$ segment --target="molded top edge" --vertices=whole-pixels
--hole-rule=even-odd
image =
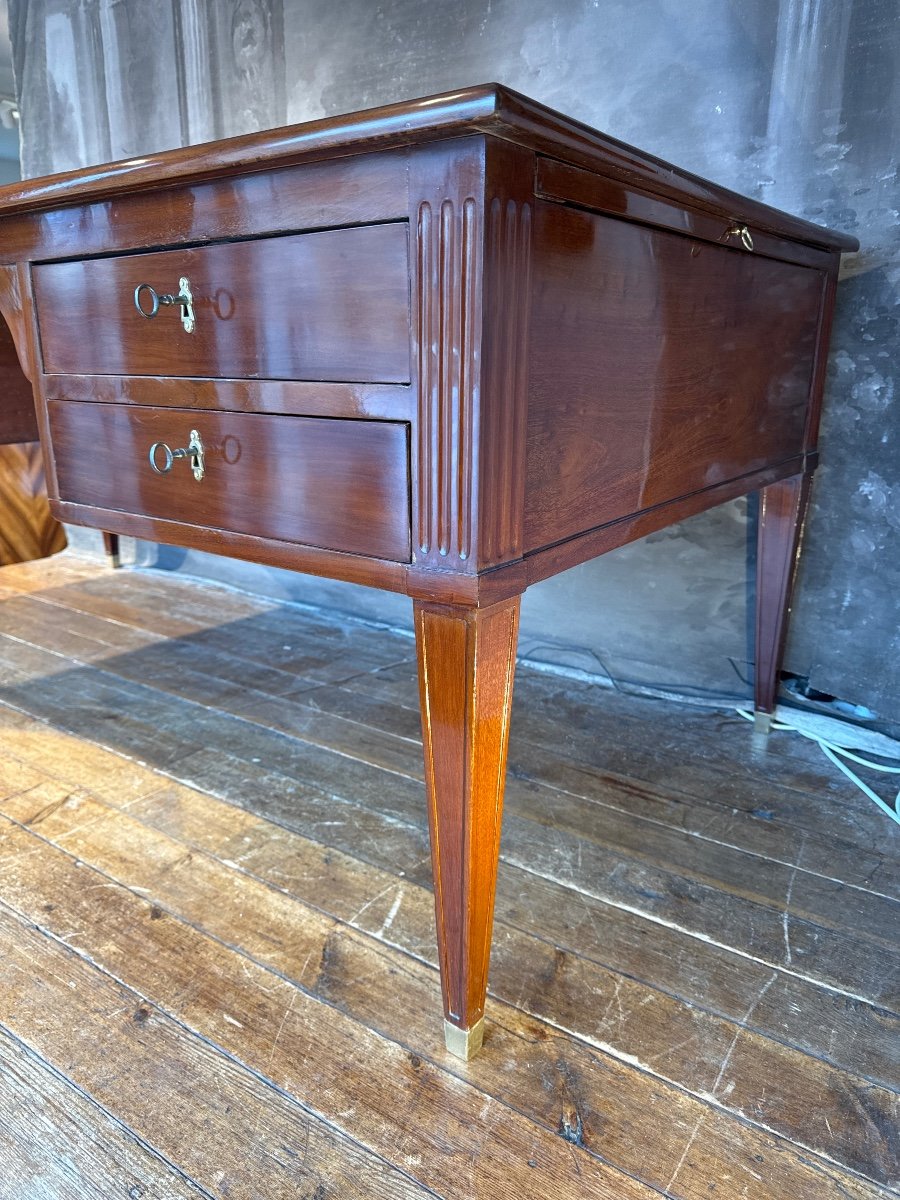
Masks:
[[[150,190],[347,154],[481,133],[492,134],[640,187],[754,224],[780,235],[822,247],[847,251],[859,249],[857,239],[800,219],[715,185],[602,133],[499,84],[489,83],[365,110],[18,182],[0,188],[0,216],[91,202],[131,192]]]

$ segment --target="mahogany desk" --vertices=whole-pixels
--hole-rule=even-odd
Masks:
[[[0,304],[34,388],[53,511],[62,520],[408,593],[414,607],[447,1046],[467,1057],[481,1044],[520,597],[527,585],[735,496],[761,489],[755,706],[763,725],[773,710],[794,564],[816,446],[825,360],[840,254],[858,243],[706,183],[494,84],[426,99],[19,184],[0,190]]]

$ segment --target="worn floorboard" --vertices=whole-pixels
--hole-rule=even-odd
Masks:
[[[442,1051],[413,647],[409,638],[151,571],[109,571],[67,554],[0,571],[0,1151],[0,1200],[99,1195],[274,1197],[721,1197],[766,1200],[900,1195],[900,840],[895,829],[806,743],[776,734],[760,754],[740,717],[630,697],[522,669],[517,680],[485,1053],[468,1065]]]

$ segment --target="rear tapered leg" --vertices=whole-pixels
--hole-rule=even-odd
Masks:
[[[106,531],[102,531],[103,543],[108,565],[113,568],[118,568],[120,565],[119,535],[111,533]]]
[[[768,732],[776,705],[779,677],[785,646],[793,585],[799,553],[802,528],[808,500],[811,475],[805,474],[780,481],[760,490],[756,584],[755,719],[757,731]]]
[[[493,915],[519,611],[518,597],[484,609],[442,606],[420,601],[414,603],[438,942],[447,1049],[463,1058],[473,1057],[481,1044]]]

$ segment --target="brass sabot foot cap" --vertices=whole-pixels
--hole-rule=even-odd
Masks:
[[[455,1056],[467,1061],[471,1059],[478,1053],[482,1046],[484,1029],[484,1019],[482,1016],[468,1031],[453,1024],[445,1019],[444,1024],[445,1043],[448,1051]]]
[[[757,710],[754,714],[754,725],[753,730],[755,734],[767,735],[771,732],[772,724],[775,718],[773,713],[767,713]]]

